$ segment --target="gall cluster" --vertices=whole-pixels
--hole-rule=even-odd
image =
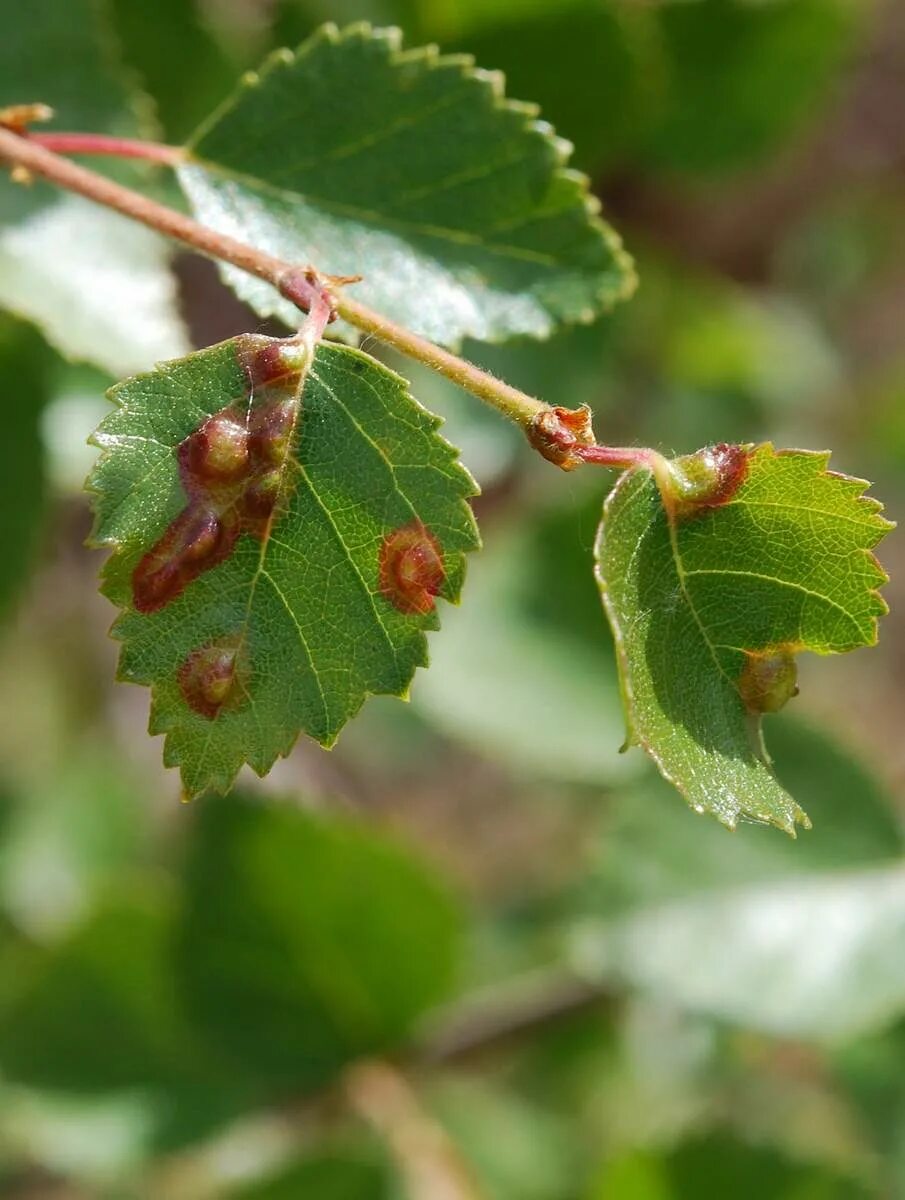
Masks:
[[[131,579],[134,609],[146,615],[160,610],[179,597],[191,583],[229,557],[242,533],[265,540],[286,493],[285,467],[291,454],[299,420],[301,376],[305,352],[301,346],[275,340],[261,348],[259,340],[238,352],[246,383],[246,397],[214,414],[180,443],[175,452],[187,504],[136,566]],[[432,610],[445,582],[442,548],[434,537],[417,518],[383,537],[378,556],[379,592],[403,614],[427,614]],[[237,705],[238,698],[247,692],[248,668],[242,634],[214,640],[191,652],[177,671],[177,682],[187,706],[209,720]]]
[[[179,445],[177,453],[181,481],[188,503],[135,568],[132,579],[133,604],[140,613],[153,613],[173,601],[198,577],[227,559],[241,533],[264,537],[283,491],[283,471],[290,452],[299,406],[298,391],[300,362],[287,358],[278,342],[252,354],[243,365],[252,399],[245,409],[229,406],[211,416]]]

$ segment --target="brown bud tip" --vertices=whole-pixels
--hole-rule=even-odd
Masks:
[[[25,103],[0,108],[0,125],[19,133],[24,133],[30,124],[47,122],[53,118],[54,110],[48,105],[41,103]]]
[[[249,434],[244,424],[226,411],[214,415],[185,441],[184,460],[187,468],[201,482],[233,482],[241,478],[247,471],[249,454]]]
[[[405,613],[428,613],[434,608],[434,597],[441,592],[445,576],[441,546],[425,527],[417,520],[385,536],[381,546],[379,562],[380,586],[381,592],[396,608]]]
[[[234,644],[226,642],[214,642],[192,652],[179,669],[178,680],[180,690],[187,704],[196,712],[209,719],[214,719],[226,704],[234,697],[236,686],[236,666],[237,652]]]
[[[577,447],[594,445],[594,439],[590,408],[584,404],[577,411],[558,406],[546,407],[540,411],[526,430],[528,441],[543,457],[566,470],[573,470],[582,464],[582,459],[574,453]]]
[[[786,646],[759,653],[746,653],[746,661],[738,681],[739,692],[746,707],[750,712],[758,714],[778,712],[792,698],[798,694],[796,660],[793,652]]]
[[[673,491],[674,512],[677,518],[686,519],[706,510],[726,504],[734,495],[747,475],[749,455],[748,447],[740,445],[721,443],[689,455],[678,458],[669,463],[670,480]]]

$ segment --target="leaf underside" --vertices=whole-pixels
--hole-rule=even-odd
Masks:
[[[13,182],[6,171],[0,172],[0,306],[38,325],[49,341],[66,356],[95,363],[116,376],[145,368],[149,362],[186,352],[189,344],[177,310],[175,282],[168,269],[170,250],[163,238],[125,218],[37,179],[28,186]],[[52,106],[55,115],[46,129],[81,130],[126,137],[155,137],[150,98],[134,90],[134,80],[124,69],[101,6],[92,0],[28,0],[0,0],[0,106],[39,102]],[[135,171],[114,159],[100,160],[95,169],[132,183]]]
[[[615,233],[599,219],[584,176],[562,167],[571,148],[538,119],[536,108],[504,99],[500,74],[477,70],[468,56],[440,56],[434,46],[402,50],[400,31],[358,24],[341,31],[327,24],[296,51],[278,50],[196,134],[178,177],[199,220],[292,262],[308,262],[331,274],[365,274],[355,297],[435,341],[454,346],[466,336],[492,341],[518,334],[546,337],[561,322],[588,322],[634,288],[634,270]],[[223,275],[239,296],[264,315],[295,322],[295,309],[267,285],[227,265]]]
[[[277,403],[296,409],[287,458],[280,467],[214,492],[221,530],[234,529],[203,571],[184,568],[184,587],[165,584],[172,562],[205,553],[204,533],[195,536],[198,520],[209,520],[207,492],[196,493],[184,465],[184,454],[224,411],[236,418],[241,432],[272,418],[274,387],[249,385],[248,362],[267,359],[284,342],[246,334],[124,382],[110,392],[117,407],[94,436],[103,453],[88,485],[96,494],[93,543],[114,548],[103,574],[103,592],[124,611],[111,631],[122,643],[119,678],[152,687],[151,733],[166,733],[165,763],[180,767],[186,794],[228,789],[243,762],[263,774],[293,746],[300,730],[328,746],[370,693],[406,694],[415,668],[427,664],[425,631],[439,626],[433,596],[457,601],[464,573],[464,554],[479,544],[467,497],[477,490],[451,447],[435,433],[440,422],[409,397],[405,381],[360,351],[321,344],[300,393],[276,389]],[[252,512],[245,490],[276,480],[278,495],[269,519],[236,519],[235,513]],[[427,569],[426,587],[414,586]]]
[[[888,579],[870,551],[892,526],[880,514],[881,504],[863,495],[867,483],[826,471],[829,454],[774,449],[765,444],[750,451],[745,480],[727,503],[669,522],[650,471],[627,471],[607,499],[596,547],[598,581],[617,647],[630,742],[641,745],[697,812],[710,812],[732,828],[743,818],[773,823],[792,834],[796,822],[807,824],[807,817],[772,775],[761,738],[760,717],[743,702],[740,686],[745,673],[762,655],[842,652],[876,642],[877,620],[887,609],[877,590]]]

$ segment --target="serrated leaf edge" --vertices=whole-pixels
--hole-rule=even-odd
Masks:
[[[239,85],[194,132],[185,144],[187,166],[198,165],[216,174],[219,166],[194,155],[194,147],[212,127],[238,103],[243,91],[261,86],[267,78],[282,67],[294,64],[323,42],[338,45],[354,39],[386,42],[392,63],[423,62],[430,69],[457,67],[462,77],[473,79],[490,89],[496,107],[523,116],[523,134],[538,137],[554,149],[556,161],[552,176],[572,184],[573,199],[582,203],[591,226],[602,239],[613,259],[613,272],[621,276],[621,282],[615,289],[600,285],[595,295],[596,307],[589,307],[575,318],[552,317],[546,331],[499,335],[478,339],[488,344],[501,344],[516,336],[524,336],[536,341],[548,341],[558,329],[579,325],[588,325],[633,295],[638,285],[637,271],[620,235],[601,215],[602,203],[591,191],[591,180],[582,172],[566,166],[574,148],[570,141],[556,134],[552,124],[539,118],[540,108],[536,104],[506,97],[504,72],[477,67],[473,55],[463,53],[443,54],[436,43],[404,48],[404,32],[397,26],[381,27],[359,20],[340,29],[333,21],[323,24],[295,49],[279,48],[270,53],[258,69],[246,72],[240,79]],[[280,318],[279,298],[275,292],[273,303],[267,307],[266,316]],[[466,335],[443,340],[443,345],[455,350],[461,347]],[[264,304],[255,306],[263,315]]]
[[[875,646],[879,639],[879,619],[889,613],[889,605],[879,590],[889,582],[889,576],[872,550],[889,532],[896,528],[896,523],[881,515],[886,507],[876,497],[865,494],[872,485],[871,481],[842,472],[828,469],[828,464],[832,456],[832,450],[817,451],[808,449],[786,448],[776,449],[771,440],[754,445],[751,452],[765,451],[776,457],[793,457],[803,460],[811,459],[820,466],[813,473],[851,485],[853,490],[851,498],[872,520],[864,524],[874,526],[876,537],[869,547],[859,548],[859,553],[863,555],[875,569],[877,578],[876,586],[868,589],[868,595],[876,602],[877,610],[872,619],[873,635],[871,641],[855,644],[846,650],[827,650],[802,646],[802,650],[821,655],[826,655]],[[829,518],[839,514],[826,513]]]
[[[424,629],[422,633],[420,661],[414,665],[410,679],[398,692],[363,691],[357,705],[349,713],[340,730],[330,737],[319,739],[298,728],[267,762],[263,757],[258,765],[244,760],[233,773],[223,772],[213,777],[204,788],[192,791],[185,787],[183,798],[190,801],[208,790],[223,795],[231,790],[242,767],[247,765],[261,778],[266,776],[279,758],[286,758],[304,734],[327,750],[332,749],[344,727],[356,717],[367,700],[376,695],[387,695],[408,703],[416,671],[429,666],[428,635],[438,630]],[[468,490],[463,492],[458,502],[468,512],[473,535],[473,545],[459,552],[462,558],[462,581],[455,597],[442,599],[455,606],[459,605],[467,567],[467,554],[481,549],[481,538],[469,500],[480,494],[480,487],[461,459],[461,451],[438,432],[445,422],[441,416],[432,412],[411,393],[409,381],[390,367],[358,348],[343,346],[342,350],[373,363],[403,391],[406,397],[428,420],[430,432],[448,451]],[[99,517],[96,498],[103,497],[105,490],[97,485],[97,477],[103,466],[116,452],[117,447],[102,440],[107,415],[87,440],[88,444],[98,448],[100,453],[85,482],[84,489],[90,496],[95,521],[84,543],[88,548],[112,550],[101,572],[102,579],[108,563],[119,553],[123,543],[117,538],[97,538],[96,533]],[[175,719],[166,719],[159,708],[157,683],[146,684],[124,677],[118,661],[115,677],[117,681],[145,688],[150,692],[149,736],[164,736],[162,760],[166,768],[179,768],[181,774],[184,759],[173,745],[170,735]],[[153,369],[130,376],[111,386],[105,394],[118,411],[123,409],[120,392],[137,380],[160,373],[170,374],[174,366],[189,358],[237,340],[230,338],[182,357],[156,363]],[[117,614],[108,631],[109,638],[122,644],[126,639],[118,633],[117,627],[125,610],[118,607]],[[312,367],[312,374],[316,374],[316,360]]]
[[[614,499],[638,476],[654,477],[650,468],[635,468],[622,474],[605,499],[602,518],[595,541],[595,558],[594,573],[613,638],[627,733],[623,751],[635,744],[643,749],[656,765],[664,779],[686,798],[684,789],[669,771],[660,755],[650,742],[639,734],[633,724],[634,700],[621,625],[616,619],[597,549],[601,542],[607,517]],[[813,460],[817,471],[851,485],[856,489],[852,499],[876,519],[876,545],[896,524],[881,515],[884,505],[875,498],[864,494],[871,485],[869,481],[843,473],[827,470],[832,452],[784,448],[777,450],[771,441],[751,446],[750,452],[764,451],[778,457],[790,456]],[[878,586],[869,590],[869,594],[877,599],[878,613],[873,619],[874,639],[868,645],[877,644],[879,618],[890,610],[879,590],[889,578],[870,547],[860,550],[877,567]],[[810,820],[793,798],[788,796],[794,812],[788,823],[769,818],[770,822],[794,838],[796,834],[795,824],[800,823],[805,830],[811,827]],[[712,810],[717,819],[732,831],[737,827],[738,819],[746,815],[740,805],[737,818],[733,821]],[[757,734],[763,746],[761,731],[762,720],[757,720]],[[674,518],[667,507],[667,518],[674,530]],[[768,756],[764,763],[769,768]]]

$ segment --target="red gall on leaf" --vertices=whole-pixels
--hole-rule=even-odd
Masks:
[[[385,536],[380,550],[379,563],[381,593],[398,609],[404,613],[428,613],[435,607],[435,598],[441,592],[445,577],[441,547],[431,533],[417,520]]]

